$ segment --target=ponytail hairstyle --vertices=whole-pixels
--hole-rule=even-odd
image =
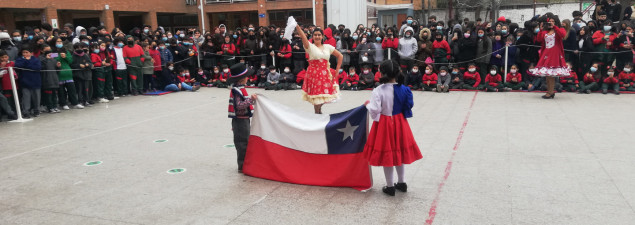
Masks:
[[[401,72],[401,68],[399,64],[395,61],[391,60],[386,60],[380,64],[379,71],[380,71],[382,75],[380,78],[380,83],[384,84],[389,82],[390,80],[395,79],[400,86],[404,83],[404,77],[402,73]]]

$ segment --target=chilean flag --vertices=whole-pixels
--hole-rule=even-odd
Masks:
[[[328,115],[319,115],[298,111],[271,100],[263,96],[259,96],[251,126],[251,131],[245,161],[243,167],[243,172],[250,176],[290,183],[322,186],[345,187],[351,187],[358,190],[366,190],[372,186],[369,163],[362,154],[367,135],[367,110],[364,105],[345,112]]]

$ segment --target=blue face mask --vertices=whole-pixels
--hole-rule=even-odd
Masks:
[[[239,36],[236,35],[231,36],[235,39]]]
[[[165,50],[165,46],[161,46],[159,47],[161,50]]]
[[[501,33],[505,35],[505,33],[506,35],[508,31],[506,30],[501,30]]]
[[[193,44],[188,42],[183,42],[183,45],[189,46]]]
[[[34,36],[33,35],[29,35],[28,38],[30,40],[32,40]]]
[[[371,32],[367,32],[367,35],[370,36],[371,34]]]
[[[455,71],[450,72],[455,75],[458,74],[458,73],[459,72]]]
[[[437,26],[437,30],[439,31],[443,29],[443,27],[441,26]]]
[[[413,20],[407,20],[407,22],[409,25],[412,24]]]
[[[611,30],[611,26],[604,26],[603,28],[605,32],[609,32]]]
[[[537,33],[535,34],[539,33],[540,29],[539,28],[535,28],[534,33]]]
[[[483,34],[478,34],[478,37],[481,38],[485,35]]]
[[[163,42],[164,41],[167,41],[169,39],[166,37],[162,37]]]
[[[94,49],[93,52],[97,54],[101,51],[98,49]]]
[[[13,37],[13,40],[19,42],[23,41],[22,40],[22,37],[18,37],[20,36],[16,37]]]
[[[381,37],[376,37],[376,41],[379,41],[377,42],[381,41]]]
[[[144,33],[149,33],[149,29],[144,29],[144,31],[143,29]]]
[[[91,44],[87,41],[83,41],[84,44],[89,45]]]
[[[595,72],[597,71],[597,68],[593,67],[592,68],[591,66],[590,71],[594,73]]]
[[[121,48],[125,45],[123,43],[119,43],[116,45],[120,48]]]
[[[358,36],[352,36],[353,40],[357,40],[358,38]]]
[[[339,73],[342,73],[343,71],[343,69],[341,69],[340,68]]]
[[[56,44],[56,46],[55,44],[56,48],[62,48],[63,46],[63,44]]]

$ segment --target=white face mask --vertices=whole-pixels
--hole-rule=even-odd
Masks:
[[[607,72],[608,75],[613,75],[615,73],[613,72]]]
[[[491,70],[493,71],[490,71],[491,76],[492,75],[496,75],[496,71],[495,70]]]
[[[291,71],[288,69],[284,69],[285,74],[286,73],[289,73]]]
[[[364,74],[368,74],[370,72],[368,70],[364,70],[363,72]]]
[[[214,73],[219,73],[219,70],[214,70]]]
[[[224,73],[228,73],[229,71],[229,69],[224,69],[223,71]]]
[[[475,68],[472,68],[468,69],[468,71],[473,73],[473,71],[474,73],[476,69]]]
[[[351,76],[355,74],[354,70],[353,72],[349,72],[349,76],[350,74]]]
[[[259,68],[264,69],[266,68],[266,66],[262,66]]]
[[[276,73],[276,71],[274,70],[272,71],[269,72],[271,73]]]
[[[440,74],[441,76],[445,76],[448,74],[445,72],[441,72]]]
[[[414,73],[416,73],[420,70],[416,69],[412,69],[413,74]]]
[[[624,72],[628,73],[632,70],[630,68],[624,68]]]
[[[431,70],[427,69],[425,71],[426,74],[430,74],[431,72]]]
[[[510,70],[510,72],[514,74],[518,71],[516,69],[514,69]]]
[[[175,68],[171,66],[167,68],[169,68],[169,70],[173,70]]]

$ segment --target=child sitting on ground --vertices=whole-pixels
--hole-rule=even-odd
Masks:
[[[374,87],[374,75],[371,70],[370,65],[364,65],[362,71],[362,73],[359,80],[358,87],[360,90],[371,89]]]
[[[603,94],[607,94],[609,88],[613,90],[614,90],[614,94],[619,95],[619,81],[616,75],[615,74],[615,67],[610,67],[607,72],[607,75],[604,77],[602,87],[602,92]]]
[[[280,76],[280,88],[283,90],[295,90],[296,88],[295,77],[291,71],[289,66],[285,66],[283,72]]]
[[[231,76],[229,68],[227,64],[223,64],[222,66],[222,70],[218,75],[218,77],[216,77],[216,81],[214,84],[215,87],[222,88],[227,88],[229,84],[228,85],[227,79]]]
[[[267,77],[267,82],[265,86],[265,90],[279,90],[281,87],[280,82],[279,84],[280,78],[280,74],[277,72],[275,67],[274,66],[270,66],[269,69],[269,73]]]
[[[463,83],[464,81],[463,89],[474,90],[478,90],[482,89],[481,81],[481,77],[479,73],[476,70],[476,66],[474,63],[470,63],[468,67],[468,71],[466,71],[463,75]]]
[[[448,75],[448,68],[445,66],[441,66],[439,72],[437,84],[437,88],[436,89],[438,93],[444,92],[448,93],[449,91],[449,87],[451,80],[451,76]]]
[[[435,92],[436,90],[437,83],[438,79],[438,77],[436,73],[434,73],[433,66],[430,64],[425,67],[425,71],[422,77],[422,83],[421,88],[422,86],[422,91],[431,91]]]
[[[599,63],[595,61],[590,69],[585,75],[583,78],[583,81],[581,81],[579,87],[580,85],[579,93],[584,93],[589,94],[593,91],[597,91],[599,88],[599,84],[597,83],[601,80],[601,75],[599,69]]]
[[[341,81],[340,86],[342,90],[357,90],[359,81],[359,76],[356,74],[355,67],[351,67],[350,66],[348,75],[344,77]]]
[[[407,86],[412,90],[417,90],[421,88],[422,76],[421,72],[419,70],[419,66],[417,65],[413,65],[412,69],[408,71],[407,71],[405,79],[405,85]]]
[[[451,66],[451,79],[450,86],[449,84],[450,89],[462,89],[464,84],[463,79],[463,74],[458,66],[454,65],[455,66]]]
[[[563,86],[563,90],[567,91],[568,92],[576,92],[579,87],[579,82],[577,74],[573,70],[570,62],[567,62],[567,66],[569,67],[570,71],[570,75],[565,77],[561,77],[560,80],[561,85]]]
[[[518,66],[514,64],[514,65],[511,66],[510,71],[507,76],[506,78],[505,87],[510,89],[508,90],[522,90],[525,85],[525,84],[522,80],[522,75],[518,70]]]
[[[635,89],[634,86],[633,88],[635,75],[632,70],[633,68],[633,64],[631,63],[627,63],[624,68],[622,72],[619,75],[620,87],[620,91],[635,91]]]
[[[176,92],[186,90],[192,91],[196,91],[200,89],[200,85],[193,85],[188,84],[187,80],[191,80],[188,70],[184,68],[178,68],[177,71],[178,71],[178,75],[172,74],[172,72],[170,77],[168,77],[168,81],[169,81],[173,82],[165,87],[165,91],[171,91]]]
[[[499,74],[497,70],[498,70],[497,66],[493,65],[490,68],[490,72],[486,77],[484,87],[487,92],[504,92],[505,90],[504,86],[502,82],[502,78],[500,74]]]

